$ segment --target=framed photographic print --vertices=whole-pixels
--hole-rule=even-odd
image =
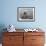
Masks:
[[[17,20],[23,22],[31,22],[35,21],[35,7],[18,7],[17,10]]]

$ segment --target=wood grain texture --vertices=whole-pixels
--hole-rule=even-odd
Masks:
[[[8,32],[4,33],[3,40],[3,46],[23,46],[23,33],[15,33],[17,32],[13,33],[6,33]]]
[[[45,35],[44,34],[46,33],[42,32],[4,32],[3,35],[3,40],[2,45],[5,46],[44,46],[44,40],[45,42],[44,37]]]
[[[28,33],[24,33],[24,46],[44,46],[44,32],[26,32]]]

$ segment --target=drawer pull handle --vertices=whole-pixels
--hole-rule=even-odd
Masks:
[[[33,39],[31,40],[35,40],[37,39]]]

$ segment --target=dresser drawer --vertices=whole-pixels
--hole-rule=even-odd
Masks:
[[[35,44],[43,44],[44,42],[44,36],[32,36],[32,43]]]
[[[21,43],[17,44],[19,43],[16,44],[16,43],[9,44],[11,43],[6,44],[2,43],[4,44],[1,46],[23,46],[23,44]]]
[[[3,35],[8,36],[23,36],[23,32],[4,32]]]
[[[44,46],[44,44],[32,44],[32,46]]]
[[[26,32],[25,31],[24,36],[32,36],[30,35],[35,36],[42,36],[40,35],[44,36],[46,34],[43,32]]]
[[[19,42],[23,41],[23,36],[4,36],[3,39],[3,43],[7,43],[5,44],[10,43],[14,43],[19,41]]]
[[[4,44],[1,46],[17,46],[14,44]]]

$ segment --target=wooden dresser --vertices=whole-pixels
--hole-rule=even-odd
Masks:
[[[44,34],[46,33],[42,32],[3,32],[3,40],[2,45],[5,46],[44,46],[44,40],[45,42],[44,37],[45,39],[44,35],[45,36]]]

